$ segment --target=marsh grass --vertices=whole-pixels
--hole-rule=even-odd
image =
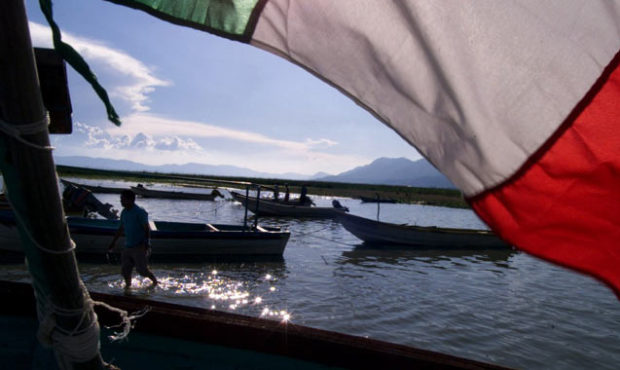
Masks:
[[[459,190],[451,189],[369,184],[346,183],[318,181],[241,177],[232,177],[148,172],[104,170],[64,166],[58,165],[57,170],[59,176],[76,177],[91,179],[120,180],[139,183],[158,182],[182,186],[213,187],[219,184],[240,189],[245,189],[247,183],[259,184],[261,187],[269,189],[278,184],[282,195],[284,191],[284,184],[288,183],[291,193],[299,193],[302,185],[306,185],[308,189],[308,194],[356,198],[365,197],[374,198],[378,196],[383,199],[393,199],[402,203],[430,205],[457,208],[470,208]]]

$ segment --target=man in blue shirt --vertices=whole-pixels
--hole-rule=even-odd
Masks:
[[[125,289],[130,288],[131,284],[132,273],[134,266],[139,274],[148,278],[153,282],[153,286],[157,285],[158,281],[147,265],[147,254],[150,249],[150,228],[148,220],[148,213],[141,207],[135,204],[135,194],[130,190],[124,190],[121,194],[121,204],[123,207],[120,220],[120,226],[107,250],[109,251],[114,248],[119,237],[124,234],[125,236],[125,245],[121,254],[121,273],[125,281]]]

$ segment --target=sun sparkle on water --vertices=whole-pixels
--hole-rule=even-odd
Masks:
[[[189,274],[185,273],[179,276],[162,276],[157,273],[159,284],[155,289],[151,289],[151,283],[149,279],[138,276],[133,276],[131,289],[128,293],[147,294],[156,300],[158,295],[180,297],[193,297],[200,296],[204,298],[205,306],[212,310],[238,311],[243,308],[255,307],[260,313],[260,317],[279,319],[284,323],[291,321],[291,314],[285,310],[268,308],[265,297],[258,295],[253,296],[247,286],[252,282],[246,282],[223,276],[216,269],[208,273]],[[278,290],[273,285],[276,280],[272,275],[267,274],[257,280],[258,288],[264,284],[269,284],[263,288],[265,294]],[[114,289],[122,288],[124,284],[121,278],[108,282],[108,287]]]

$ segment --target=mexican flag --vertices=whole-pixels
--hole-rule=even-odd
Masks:
[[[502,238],[532,255],[594,276],[609,285],[620,298],[620,68],[620,0],[569,0],[555,1],[521,0],[504,1],[334,0],[108,0],[139,9],[166,20],[253,45],[283,57],[340,90],[405,139],[461,189],[476,212]]]

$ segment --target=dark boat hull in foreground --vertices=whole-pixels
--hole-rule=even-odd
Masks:
[[[505,369],[499,366],[406,346],[287,323],[199,308],[147,300],[129,296],[117,296],[92,292],[91,298],[130,312],[137,312],[149,306],[149,311],[136,321],[128,340],[112,343],[102,334],[102,354],[107,361],[114,360],[114,364],[123,368],[166,369],[170,368],[299,369],[354,368],[395,369],[431,368],[436,369]],[[33,355],[42,350],[36,342],[36,315],[33,291],[29,284],[0,281],[0,294],[12,298],[0,307],[0,319],[6,329],[0,335],[0,355],[7,364],[19,365],[20,361],[25,363],[25,369],[33,365]],[[101,327],[117,325],[120,321],[117,314],[100,307],[95,306]],[[50,361],[54,361],[53,356],[48,355]]]
[[[350,214],[341,214],[338,219],[345,229],[368,244],[392,244],[439,248],[509,248],[510,246],[489,230],[479,230],[401,225],[377,221]]]

